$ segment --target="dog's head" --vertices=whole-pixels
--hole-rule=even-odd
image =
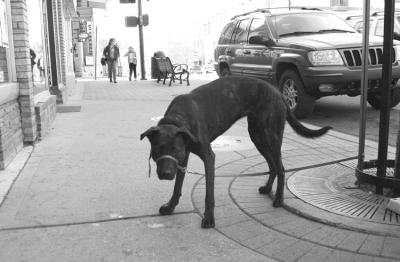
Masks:
[[[160,180],[173,180],[177,172],[179,165],[185,164],[185,157],[187,153],[187,145],[192,142],[196,142],[197,140],[190,132],[190,131],[183,127],[178,127],[174,125],[162,125],[158,126],[152,127],[139,136],[141,140],[147,136],[151,144],[151,156],[157,165],[157,173]]]

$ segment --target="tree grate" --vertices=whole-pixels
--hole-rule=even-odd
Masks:
[[[385,224],[396,225],[400,225],[400,215],[386,208],[390,198],[365,191],[355,186],[356,178],[354,172],[355,165],[353,163],[342,165],[337,164],[299,171],[294,174],[288,179],[287,184],[289,189],[295,196],[312,205],[330,212],[345,216],[367,221]]]

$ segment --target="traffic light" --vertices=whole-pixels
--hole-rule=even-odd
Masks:
[[[133,3],[133,4],[137,1],[135,0],[120,0],[118,1],[122,4],[129,4]]]

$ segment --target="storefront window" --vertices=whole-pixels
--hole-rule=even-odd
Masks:
[[[9,33],[7,19],[6,5],[6,1],[4,0],[0,0],[0,84],[5,82],[9,82],[9,70],[8,65],[9,55],[9,51],[8,46],[9,48],[8,31]]]
[[[45,52],[44,41],[43,42],[44,36],[43,32],[44,30],[44,24],[43,20],[37,18],[41,17],[41,13],[43,6],[42,0],[28,0],[27,3],[27,9],[29,25],[29,31],[30,53],[32,74],[32,78],[34,85],[34,93],[36,94],[43,91],[48,89],[48,83],[46,75],[46,59],[45,54],[48,52]]]

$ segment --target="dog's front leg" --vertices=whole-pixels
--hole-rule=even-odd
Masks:
[[[160,207],[159,212],[162,215],[169,215],[173,212],[175,207],[178,205],[181,195],[182,187],[185,175],[186,174],[179,169],[177,172],[173,194],[169,202],[165,204]],[[189,154],[188,152],[185,157],[184,166],[186,167],[188,162]]]
[[[201,228],[212,228],[215,226],[214,211],[215,202],[214,199],[214,190],[215,168],[215,155],[210,146],[205,155],[204,160],[205,170],[206,188],[205,207],[204,218],[202,219]]]

